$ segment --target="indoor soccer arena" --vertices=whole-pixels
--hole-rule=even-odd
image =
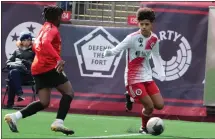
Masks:
[[[202,138],[215,138],[215,56],[215,2],[211,1],[183,1],[179,2],[175,1],[87,1],[43,1],[38,2],[32,1],[2,1],[1,6],[1,46],[1,102],[1,138],[71,138],[75,139],[94,138]]]

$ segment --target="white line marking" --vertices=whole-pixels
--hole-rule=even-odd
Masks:
[[[91,120],[99,119],[97,120],[101,119],[102,121],[102,119],[117,120],[124,120],[128,121],[135,120],[139,120],[138,117],[128,117],[127,119],[124,117],[117,116],[119,117],[116,116],[112,117],[108,117],[101,115],[93,116],[95,115],[81,115],[81,117],[88,119],[93,119]],[[76,117],[80,118],[80,116],[78,115],[71,115],[71,117]],[[101,116],[103,117],[100,117]]]
[[[138,133],[140,134],[135,133],[137,134],[126,134],[114,135],[100,136],[84,137],[69,137],[72,139],[89,139],[102,138],[110,138],[123,137],[130,136],[134,136],[145,135],[143,134]]]

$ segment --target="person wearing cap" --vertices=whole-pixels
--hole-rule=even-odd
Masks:
[[[33,79],[31,73],[31,65],[33,61],[35,55],[33,51],[32,50],[32,35],[29,33],[21,33],[20,38],[20,39],[16,44],[18,48],[13,52],[11,56],[6,62],[7,68],[9,71],[8,77],[9,81],[9,86],[8,99],[6,108],[13,108],[15,96],[16,94],[18,97],[17,101],[22,101],[24,100],[22,88],[22,83],[26,81],[27,80],[31,80]]]

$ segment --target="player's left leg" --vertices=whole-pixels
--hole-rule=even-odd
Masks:
[[[61,132],[68,135],[69,134],[74,134],[74,131],[69,129],[66,127],[65,127],[63,123],[70,108],[70,105],[74,97],[74,92],[70,80],[69,82],[65,75],[66,74],[60,74],[58,78],[57,78],[62,84],[57,85],[56,89],[62,94],[62,97],[60,101],[59,108],[57,114],[56,120],[52,123],[51,128],[54,131]]]
[[[155,94],[151,96],[150,96],[153,102],[154,106],[154,108],[158,110],[162,110],[164,106],[164,101],[160,93],[156,93],[158,94]]]
[[[158,110],[162,110],[164,106],[164,101],[162,96],[158,87],[154,81],[150,81],[152,82],[147,82],[146,85],[146,89],[152,100],[154,105],[154,108]]]
[[[74,97],[74,91],[73,89],[70,81],[67,81],[67,82],[63,84],[58,86],[57,89],[62,95],[62,97],[60,101],[60,104],[59,109],[57,115],[57,119],[61,119],[63,120],[65,119],[68,112],[70,108],[70,105]]]

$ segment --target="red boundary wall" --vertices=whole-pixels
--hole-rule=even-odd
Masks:
[[[123,95],[110,95],[94,93],[85,94],[87,93],[76,92],[75,94],[75,98],[72,103],[71,106],[70,113],[92,114],[122,116],[140,116],[140,112],[142,108],[140,104],[134,104],[134,106],[132,112],[126,112],[125,109],[125,102],[120,102],[102,101],[104,105],[100,105],[101,103],[102,102],[98,100],[93,101],[91,100],[83,100],[83,97],[92,98],[97,98],[95,97],[104,98],[121,98],[125,99]],[[215,122],[215,118],[211,116],[207,116],[206,113],[206,108],[202,107],[191,107],[183,108],[179,106],[167,106],[161,111],[159,111],[155,110],[153,114],[154,116],[158,116],[162,118],[169,119],[178,119],[183,120],[194,121]],[[45,111],[57,111],[58,108],[61,95],[58,92],[54,91],[52,93],[51,102],[47,110]],[[15,102],[15,106],[17,107],[21,107],[25,106],[31,102],[32,100],[32,90],[28,89],[24,89],[24,94],[26,98],[26,100],[21,102]],[[173,102],[171,101],[178,102],[202,104],[202,101],[187,100],[165,99],[165,102]],[[2,88],[2,92],[5,92],[5,88]],[[5,103],[5,105],[7,100],[7,96],[6,95]],[[3,100],[3,96],[2,94],[2,98]],[[114,106],[114,110],[112,109]]]

